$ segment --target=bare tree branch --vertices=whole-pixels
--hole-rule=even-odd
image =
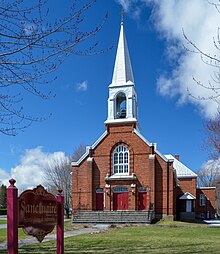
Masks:
[[[51,76],[70,54],[81,55],[88,55],[101,53],[109,49],[101,50],[98,49],[98,43],[94,42],[91,46],[87,45],[83,46],[83,42],[90,40],[101,30],[107,18],[107,13],[103,18],[99,24],[89,31],[84,31],[83,26],[86,21],[88,11],[95,4],[96,0],[89,0],[84,6],[78,0],[74,0],[71,7],[68,15],[55,20],[50,20],[47,0],[35,0],[31,1],[19,0],[12,0],[10,1],[0,1],[0,86],[1,90],[0,95],[0,132],[9,135],[15,135],[32,124],[32,122],[41,120],[46,118],[32,117],[26,115],[22,107],[23,101],[26,93],[35,95],[45,100],[55,96],[50,92],[45,92],[45,87],[57,78]]]
[[[198,174],[198,183],[200,187],[216,187],[216,192],[215,190],[216,198],[216,204],[217,212],[220,213],[220,157],[219,157],[214,160],[209,160],[203,167]]]
[[[71,206],[72,190],[72,179],[71,174],[72,170],[71,165],[72,158],[79,159],[85,151],[85,146],[83,145],[79,145],[78,147],[74,149],[73,154],[72,156],[59,158],[50,160],[45,168],[45,184],[52,193],[56,194],[58,189],[62,189],[63,190],[64,200],[64,207],[66,211],[66,215],[69,216],[69,211]]]
[[[196,85],[202,87],[208,91],[210,91],[212,94],[208,96],[200,96],[196,94],[193,94],[188,88],[189,97],[190,95],[193,99],[200,100],[211,100],[215,101],[219,106],[220,102],[220,92],[219,94],[220,88],[220,60],[216,55],[212,55],[207,53],[201,49],[193,42],[188,38],[183,29],[182,28],[183,35],[187,43],[187,46],[184,46],[185,50],[192,53],[199,54],[202,62],[207,65],[217,69],[217,70],[218,71],[214,72],[214,76],[211,76],[209,81],[207,85],[203,83],[199,80],[197,78],[193,77],[193,81],[194,81]],[[220,46],[220,39],[219,41],[220,36],[219,34],[220,30],[218,28],[217,39],[213,38],[213,42],[216,49],[219,50]]]

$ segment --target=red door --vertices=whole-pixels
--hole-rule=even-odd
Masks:
[[[116,210],[128,210],[128,192],[121,192],[119,193],[114,193],[113,198],[113,209]]]
[[[138,206],[138,210],[147,210],[149,209],[148,205],[149,207],[149,200],[148,196],[149,196],[147,192],[139,192],[138,195],[138,201],[139,199]]]
[[[104,206],[103,204],[104,200],[103,189],[97,189],[96,192],[96,210],[103,210]]]

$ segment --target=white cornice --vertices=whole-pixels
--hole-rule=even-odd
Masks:
[[[202,190],[202,189],[206,190],[211,189],[216,189],[216,187],[198,187],[196,188]]]
[[[108,120],[108,119],[103,123],[108,124],[115,124],[130,123],[136,123],[137,121],[137,119],[135,118],[120,118],[122,119],[118,118],[120,119],[112,119]]]

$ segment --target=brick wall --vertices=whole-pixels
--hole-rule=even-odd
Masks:
[[[186,193],[187,192],[189,192],[191,194],[195,197],[196,197],[196,178],[180,178],[178,179],[179,185],[179,187],[177,189],[177,195],[180,196]]]
[[[73,191],[72,195],[73,199],[73,210],[81,209],[96,210],[96,188],[103,188],[105,193],[105,209],[108,210],[113,209],[113,194],[112,190],[114,187],[119,185],[128,187],[129,192],[128,199],[129,210],[134,210],[138,209],[138,189],[141,187],[146,187],[148,191],[149,199],[157,214],[170,215],[174,215],[174,196],[173,192],[174,188],[174,181],[172,164],[169,165],[166,161],[157,154],[151,157],[152,149],[137,135],[133,132],[134,124],[127,124],[123,125],[107,125],[106,127],[109,133],[98,145],[92,152],[92,159],[85,158],[83,162],[77,167],[73,167],[73,172],[72,176],[73,180]],[[112,176],[112,154],[114,150],[120,143],[126,145],[129,151],[129,176],[133,173],[137,176],[137,180],[127,180],[106,182],[105,177],[108,175]],[[106,188],[106,184],[110,184],[111,188]],[[132,183],[137,185],[135,187],[131,187]]]
[[[205,217],[206,218],[214,218],[215,214],[215,189],[213,188],[201,188],[196,190],[196,217],[199,218]],[[205,205],[201,206],[200,201],[200,195],[203,194],[204,194],[206,198],[206,200]]]

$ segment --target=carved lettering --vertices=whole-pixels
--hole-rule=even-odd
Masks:
[[[25,201],[22,201],[21,203],[21,207],[24,212],[28,214],[28,213],[33,214],[56,214],[57,212],[57,210],[56,205],[49,203],[49,205],[44,205],[41,203],[34,205],[36,204],[26,204]]]

